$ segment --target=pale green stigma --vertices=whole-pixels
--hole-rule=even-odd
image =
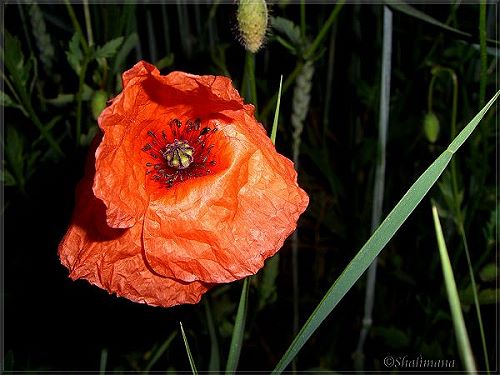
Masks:
[[[162,153],[169,167],[177,169],[185,169],[189,167],[193,161],[193,157],[194,149],[185,141],[180,141],[175,139],[173,143],[167,145],[165,149]]]

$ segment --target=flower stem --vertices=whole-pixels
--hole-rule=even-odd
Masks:
[[[339,0],[336,4],[329,17],[311,45],[304,55],[305,60],[309,59],[316,51],[320,45],[327,34],[328,30],[332,26],[336,19],[346,0]]]
[[[305,39],[306,35],[306,5],[305,0],[301,0],[300,5],[300,17],[301,25],[300,29],[301,31],[301,35],[302,39]]]
[[[89,47],[83,35],[80,25],[69,0],[64,0],[65,3],[67,8],[68,13],[72,22],[73,26],[80,37],[80,41],[83,49],[86,55],[88,54]]]
[[[87,32],[87,36],[89,47],[93,46],[94,45],[92,28],[88,0],[83,0],[84,13]]]
[[[80,144],[80,140],[82,132],[82,128],[81,124],[82,120],[82,100],[84,84],[84,80],[89,60],[89,56],[85,55],[79,77],[79,86],[78,91],[76,95],[77,106],[76,111],[76,142],[77,148]]]
[[[247,51],[246,53],[245,66],[245,73],[246,88],[245,92],[248,101],[252,103],[255,107],[255,113],[257,113],[258,107],[256,86],[255,75],[255,54],[251,52]]]
[[[480,77],[479,100],[479,106],[480,108],[484,105],[485,101],[486,90],[487,80],[487,66],[486,33],[486,0],[480,0],[479,7],[479,27],[480,49]]]

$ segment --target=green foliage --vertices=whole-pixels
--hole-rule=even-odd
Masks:
[[[117,53],[119,48],[122,44],[124,39],[123,37],[119,37],[117,38],[112,40],[108,42],[101,47],[97,48],[95,52],[94,53],[94,58],[98,59],[103,58],[108,58],[113,57]]]
[[[80,47],[80,42],[81,36],[77,31],[71,39],[68,46],[68,50],[66,51],[66,55],[68,62],[78,76],[81,72],[81,66],[83,62],[83,53]]]
[[[5,141],[3,145],[5,156],[3,171],[3,183],[7,186],[18,186],[21,191],[25,191],[26,182],[35,171],[34,167],[36,162],[40,155],[40,151],[36,151],[28,153],[25,148],[25,141],[22,134],[15,127],[7,127]]]
[[[30,77],[33,66],[32,65],[32,60],[30,59],[25,63],[24,55],[21,49],[21,45],[17,37],[13,36],[7,31],[5,31],[4,38],[5,47],[2,50],[0,56],[8,71],[11,79],[17,86],[26,85]]]

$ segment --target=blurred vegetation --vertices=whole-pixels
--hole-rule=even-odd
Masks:
[[[238,369],[268,371],[275,366],[293,338],[294,318],[301,324],[369,236],[377,145],[383,5],[297,5],[284,0],[272,4],[266,43],[251,61],[237,39],[236,5],[217,2],[210,4],[70,4],[2,4],[5,20],[3,33],[1,102],[4,112],[2,151],[4,243],[5,370],[36,371],[183,371],[191,369],[178,324],[180,320],[197,370],[224,369],[243,283],[219,286],[207,294],[199,305],[161,309],[140,305],[112,296],[83,282],[71,283],[55,254],[72,212],[76,182],[81,178],[86,150],[98,130],[96,120],[108,100],[121,90],[121,73],[142,59],[153,63],[165,74],[173,70],[228,76],[247,99],[252,98],[252,80],[247,71],[250,62],[259,106],[256,116],[270,132],[281,74],[284,78],[276,148],[283,154],[300,159],[299,181],[310,196],[311,204],[299,223],[298,252],[299,295],[292,293],[292,251],[287,241],[278,258],[250,280],[247,320]],[[394,16],[390,111],[384,198],[384,215],[492,95],[497,86],[499,49],[496,5],[489,4],[482,22],[479,5],[406,5],[398,2],[390,7]],[[497,363],[496,343],[498,298],[498,192],[496,176],[498,133],[493,109],[430,193],[438,209],[471,343],[479,371],[486,368],[474,305],[473,284],[481,307],[489,364]],[[391,353],[420,354],[429,359],[459,359],[434,233],[429,200],[424,200],[379,258],[373,322],[364,350],[366,370],[385,370],[382,360]],[[299,354],[295,367],[299,370],[351,370],[363,316],[365,279],[360,280]],[[476,283],[471,283],[468,265],[469,254]],[[482,49],[479,36],[486,35]],[[294,298],[299,310],[294,315]]]

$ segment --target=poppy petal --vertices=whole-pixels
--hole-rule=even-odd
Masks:
[[[149,129],[165,127],[171,118],[181,115],[206,115],[231,110],[252,111],[252,106],[245,105],[228,78],[217,76],[198,76],[175,71],[163,77],[153,65],[142,61],[123,74],[123,90],[102,113],[99,119],[99,126],[105,135],[96,153],[96,173],[93,189],[95,195],[104,202],[107,208],[106,212],[108,225],[117,228],[128,228],[135,224],[143,215],[148,203],[148,192],[144,168],[142,148],[146,133]],[[193,97],[198,99],[193,103]]]
[[[275,254],[295,228],[299,216],[308,205],[308,196],[297,184],[297,175],[290,160],[277,153],[264,131],[252,117],[245,115],[236,119],[238,124],[225,126],[221,131],[231,141],[232,164],[221,173],[197,179],[196,184],[184,189],[181,184],[172,194],[165,194],[149,203],[144,222],[143,242],[147,261],[156,272],[188,282],[196,280],[213,283],[229,282],[256,273],[263,265],[265,259]]]
[[[188,283],[158,275],[146,266],[141,242],[142,222],[128,229],[122,229],[110,228],[106,223],[106,208],[102,202],[93,195],[92,188],[93,174],[88,172],[77,188],[77,201],[73,221],[59,246],[59,254],[61,261],[70,271],[70,278],[75,279],[86,279],[91,283],[110,292],[134,301],[151,305],[167,307],[185,303],[197,303],[210,286],[204,283],[198,282]]]

